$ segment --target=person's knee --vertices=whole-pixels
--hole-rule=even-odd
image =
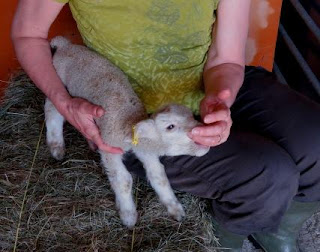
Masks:
[[[289,155],[285,153],[285,154],[277,153],[279,155],[273,154],[274,159],[273,162],[270,162],[267,171],[266,179],[271,180],[271,182],[266,188],[266,189],[262,194],[261,202],[259,199],[252,199],[252,204],[257,204],[256,210],[254,214],[257,219],[261,219],[261,231],[271,231],[275,229],[279,224],[282,217],[290,204],[292,200],[298,192],[300,174],[295,164]]]
[[[238,184],[238,186],[221,193],[221,197],[213,202],[214,213],[219,221],[228,229],[233,232],[246,235],[254,232],[269,231],[275,230],[279,224],[282,217],[291,201],[297,192],[299,183],[299,173],[294,162],[288,154],[279,147],[274,146],[260,156],[250,155],[251,165],[245,169],[252,169],[252,174],[251,178],[244,182]]]
[[[293,154],[297,160],[298,167],[301,169],[301,172],[309,166],[315,163],[317,163],[319,170],[318,174],[320,177],[320,136],[319,132],[320,126],[320,117],[316,116],[316,118],[311,118],[311,114],[309,118],[301,118],[306,120],[304,122],[307,128],[303,131],[298,132],[299,136],[297,136],[297,144],[293,146],[290,146],[292,150]],[[320,108],[319,111],[320,114]]]
[[[272,152],[270,151],[269,155],[266,169],[267,173],[266,177],[271,180],[270,190],[274,195],[275,201],[281,194],[285,195],[289,195],[290,197],[294,196],[297,192],[299,184],[300,173],[295,163],[289,154],[279,147],[279,149]]]

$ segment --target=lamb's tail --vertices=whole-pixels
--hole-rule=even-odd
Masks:
[[[71,42],[67,39],[66,38],[61,36],[56,36],[58,37],[55,37],[51,40],[50,45],[52,49],[56,50],[64,47],[69,45]]]

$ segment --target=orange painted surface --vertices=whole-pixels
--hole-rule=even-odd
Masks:
[[[273,66],[275,46],[277,37],[279,23],[282,3],[282,0],[252,0],[252,7],[250,23],[249,36],[253,38],[256,44],[256,52],[252,60],[247,62],[249,66],[250,65],[258,66],[262,66],[271,71]],[[252,51],[252,48],[247,49]]]
[[[0,35],[1,39],[0,46],[0,98],[3,91],[6,86],[6,82],[10,76],[11,72],[12,72],[19,68],[19,64],[16,58],[11,41],[10,37],[10,33],[11,25],[14,14],[18,1],[16,0],[5,1],[1,0],[0,3],[0,10],[2,10],[2,15],[0,15]],[[50,30],[49,34],[49,38],[53,37],[57,35],[62,35],[67,37],[73,41],[77,43],[81,43],[81,37],[77,30],[75,21],[73,19],[69,9],[67,5],[63,8],[57,19],[53,24]]]
[[[252,0],[253,8],[253,15],[260,15],[251,19],[251,25],[249,34],[252,38],[252,42],[251,45],[254,45],[254,49],[248,46],[248,50],[251,50],[257,53],[252,53],[247,63],[251,65],[259,65],[271,70],[273,62],[276,38],[282,0]],[[0,1],[0,8],[2,11],[2,15],[0,15],[0,35],[1,39],[0,50],[0,80],[4,81],[7,80],[11,72],[18,68],[19,65],[15,57],[10,39],[10,29],[15,9],[17,4],[17,0],[11,0],[9,1]],[[76,28],[76,25],[67,6],[66,6],[60,14],[58,18],[54,23],[50,31],[49,38],[58,34],[66,36],[75,42],[81,42],[80,36]],[[265,27],[261,27],[260,17],[265,15],[266,22],[261,22],[268,25]],[[264,9],[270,14],[264,14],[258,11]],[[0,82],[0,87],[4,85],[4,82]]]
[[[12,46],[10,39],[10,29],[13,16],[17,0],[13,0],[9,1],[0,1],[0,8],[1,12],[0,19],[0,35],[1,39],[0,46],[0,80],[6,80],[8,76],[8,73],[17,67],[18,63],[15,58]]]

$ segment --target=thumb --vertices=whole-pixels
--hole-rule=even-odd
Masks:
[[[101,106],[96,106],[97,108],[95,112],[94,116],[99,118],[100,117],[104,115],[105,111]]]
[[[89,114],[95,117],[101,117],[104,113],[104,109],[100,106],[92,104],[89,102],[84,102],[80,107],[80,112],[85,114]]]

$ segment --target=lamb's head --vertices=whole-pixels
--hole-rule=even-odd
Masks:
[[[153,115],[150,119],[142,121],[137,124],[137,132],[139,138],[146,138],[158,146],[163,146],[162,150],[164,150],[163,155],[172,156],[184,155],[201,156],[205,155],[209,151],[209,147],[201,145],[195,143],[188,137],[188,133],[196,126],[200,124],[193,116],[191,110],[184,106],[175,104],[171,104],[161,109]]]

